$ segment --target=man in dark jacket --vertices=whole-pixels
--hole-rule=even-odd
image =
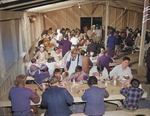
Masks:
[[[90,41],[90,44],[88,44],[86,52],[90,53],[91,52],[95,52],[96,50],[96,45],[93,41],[92,39],[88,40]]]
[[[73,113],[72,112],[68,107],[67,104],[72,104],[74,102],[73,98],[69,92],[68,93],[67,89],[58,87],[58,81],[59,81],[57,77],[53,76],[50,80],[50,83],[51,87],[42,94],[42,106],[47,106],[48,108],[47,112],[46,112],[45,116],[69,116]]]

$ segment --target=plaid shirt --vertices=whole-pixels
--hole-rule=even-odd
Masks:
[[[124,108],[125,108],[129,110],[137,110],[138,108],[138,103],[144,92],[142,89],[133,87],[128,87],[130,88],[122,88],[120,91],[120,92],[124,97],[125,95]]]

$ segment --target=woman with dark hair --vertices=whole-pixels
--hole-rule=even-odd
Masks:
[[[97,85],[97,78],[95,76],[91,76],[88,81],[88,84],[90,88],[86,90],[84,94],[82,96],[82,100],[85,101],[86,101],[85,114],[89,116],[101,116],[106,113],[105,112],[104,98],[108,98],[109,96],[109,94],[105,88],[99,88]]]
[[[96,77],[100,75],[101,73],[101,76],[105,79],[109,78],[108,77],[108,73],[107,69],[102,65],[100,64],[97,66],[92,67],[89,73],[89,76],[96,76]]]
[[[74,101],[72,96],[71,95],[67,90],[66,88],[62,88],[58,87],[58,81],[59,81],[57,77],[54,76],[50,79],[50,83],[51,87],[42,94],[42,106],[47,106],[48,108],[47,113],[46,111],[45,116],[69,116],[73,113],[72,112],[68,107],[67,104],[70,104],[70,106],[73,102]]]

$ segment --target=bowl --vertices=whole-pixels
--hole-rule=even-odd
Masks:
[[[125,75],[123,76],[125,79],[129,79],[130,78],[129,75]]]

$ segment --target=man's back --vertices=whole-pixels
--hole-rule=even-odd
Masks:
[[[67,103],[70,104],[74,103],[73,102],[73,98],[70,94],[65,88],[61,88],[56,86],[52,86],[52,87],[44,92],[42,96],[42,103],[47,106],[48,106],[48,116],[68,116],[73,113],[72,112],[69,108],[68,109]]]
[[[133,87],[128,87],[130,88],[124,88],[120,90],[120,93],[125,96],[124,107],[125,108],[129,110],[136,110],[138,107],[138,103],[144,92],[142,89]]]
[[[89,66],[91,66],[92,68],[93,64],[89,58],[89,57],[82,56],[82,70],[87,74],[89,74],[90,68]]]

